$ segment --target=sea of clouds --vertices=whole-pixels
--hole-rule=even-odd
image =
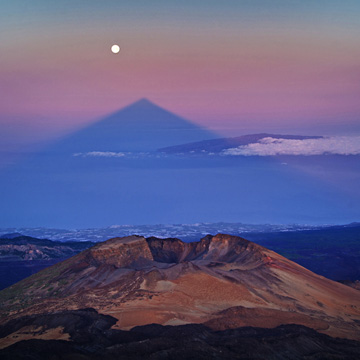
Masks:
[[[113,152],[105,151],[107,152],[97,151],[91,151],[93,152],[78,153],[74,153],[73,156],[78,157],[116,157],[116,158],[125,156],[125,153],[121,152]]]
[[[288,155],[301,155],[305,156],[334,154],[341,155],[360,155],[360,136],[336,136],[332,137],[326,137],[315,139],[310,139],[296,140],[267,137],[260,140],[256,143],[241,146],[234,148],[230,148],[222,151],[221,155],[244,156],[265,156]]]

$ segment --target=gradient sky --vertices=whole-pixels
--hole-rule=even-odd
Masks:
[[[38,141],[97,119],[143,97],[147,98],[175,113],[224,133],[237,135],[257,131],[274,131],[286,133],[343,134],[360,133],[360,0],[272,0],[184,1],[159,0],[105,1],[0,0],[0,87],[0,127],[5,141],[2,147],[9,148]],[[120,55],[110,53],[110,46],[115,43],[121,46]]]

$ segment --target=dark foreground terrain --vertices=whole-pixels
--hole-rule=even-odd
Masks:
[[[29,328],[37,329],[37,333],[50,334],[52,330],[61,328],[65,333],[69,334],[69,340],[23,340],[0,351],[0,358],[4,360],[25,359],[44,359],[55,360],[70,359],[74,360],[87,359],[264,359],[360,359],[360,343],[356,341],[332,338],[301,325],[284,325],[271,329],[246,327],[222,331],[215,331],[201,324],[193,324],[177,326],[165,326],[153,324],[135,327],[129,331],[115,330],[111,328],[118,320],[110,316],[98,314],[94,309],[83,309],[81,310],[60,312],[48,315],[36,316],[27,316],[11,321],[4,326],[0,326],[0,345],[10,339],[5,336],[18,331],[19,337],[27,332],[20,329],[28,329],[27,333],[30,334]]]

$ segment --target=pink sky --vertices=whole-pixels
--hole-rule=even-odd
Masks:
[[[314,7],[296,9],[277,7],[261,12],[265,3],[258,1],[258,5],[220,9],[216,7],[204,15],[198,4],[185,8],[133,8],[129,5],[125,10],[114,6],[113,15],[111,5],[91,12],[91,6],[79,5],[72,11],[43,5],[38,12],[27,12],[19,6],[4,26],[8,31],[3,43],[5,56],[1,59],[0,80],[4,90],[0,99],[0,125],[28,133],[29,128],[49,134],[79,126],[103,116],[144,97],[167,109],[198,123],[226,133],[236,131],[240,134],[250,130],[274,129],[312,132],[327,131],[329,125],[344,132],[357,128],[360,120],[360,42],[356,3],[348,1],[342,9],[331,7],[321,9]],[[109,51],[112,43],[119,43],[121,50],[120,55],[114,55]]]

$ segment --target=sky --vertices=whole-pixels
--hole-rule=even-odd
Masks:
[[[0,0],[0,66],[0,128],[4,139],[0,151],[23,149],[90,123],[141,98],[146,98],[179,115],[226,135],[236,135],[262,131],[286,133],[330,135],[349,135],[360,132],[360,1],[356,0],[271,0],[178,1],[164,0],[101,1],[85,0],[60,1],[44,0]],[[112,44],[119,44],[121,51],[116,56],[109,51]]]
[[[6,205],[0,214],[4,225],[61,226],[100,226],[118,223],[166,223],[211,221],[344,223],[359,220],[359,211],[360,95],[360,0],[176,0],[102,0],[32,0],[0,1],[0,197]],[[130,110],[153,109],[155,116],[129,116],[130,121],[158,121],[162,113],[166,119],[175,119],[172,115],[145,101],[119,112],[124,107],[144,98],[179,116],[177,124],[189,121],[209,129],[204,133],[216,136],[236,136],[265,132],[271,135],[257,143],[229,149],[214,161],[211,157],[178,159],[142,158],[136,161],[123,154],[124,138],[132,144],[142,138],[137,128],[130,138],[123,120]],[[54,140],[71,133],[83,128],[79,136],[94,128],[94,136],[86,137],[86,147],[81,147],[75,133],[74,146],[80,148],[68,154],[66,145],[58,164],[47,150],[57,146]],[[321,135],[325,138],[297,140],[277,137],[270,134]],[[146,127],[140,122],[147,141],[156,149],[156,142]],[[105,127],[110,134],[98,141],[97,125]],[[106,125],[109,114],[119,114],[114,119],[117,131]],[[113,54],[110,49],[114,43],[121,47],[119,54]],[[291,159],[274,160],[279,154]],[[170,141],[169,135],[163,136],[162,141]],[[151,212],[141,211],[151,207]]]

